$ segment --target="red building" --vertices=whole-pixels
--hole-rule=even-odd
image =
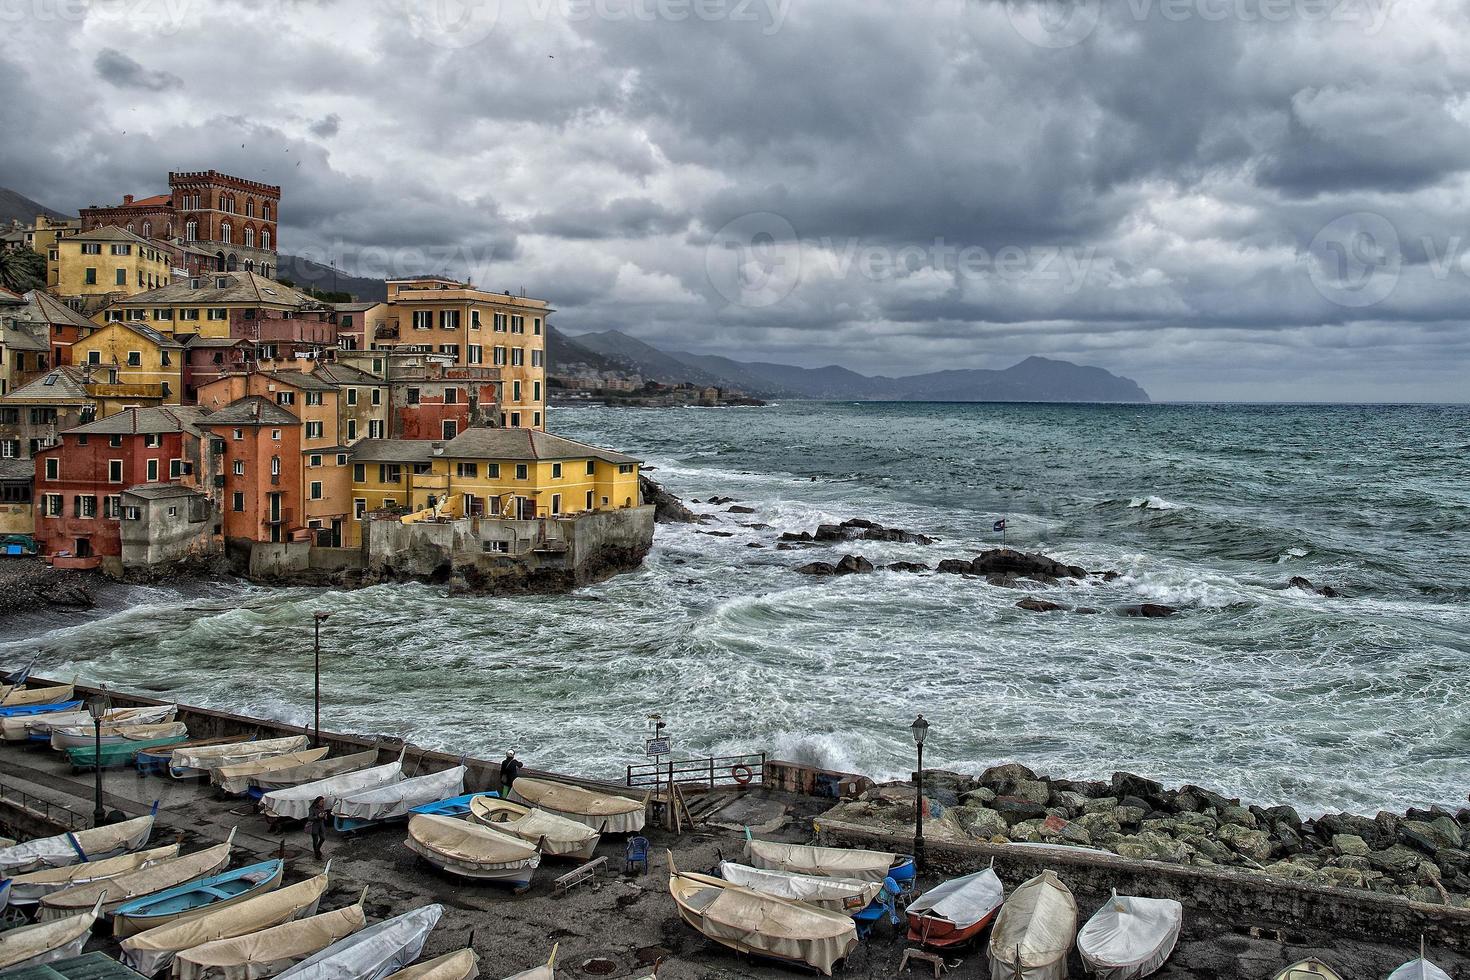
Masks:
[[[42,553],[57,567],[97,568],[107,559],[121,559],[120,523],[121,493],[142,484],[175,483],[198,487],[204,476],[199,423],[205,413],[196,407],[170,406],[132,409],[61,432],[59,444],[35,455],[35,539]]]
[[[303,525],[301,427],[299,418],[264,397],[252,395],[240,398],[202,419],[198,425],[208,432],[210,455],[217,460],[222,497],[222,531],[227,547],[233,542],[280,542],[288,540],[292,529]]]

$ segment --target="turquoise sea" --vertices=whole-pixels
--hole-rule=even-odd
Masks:
[[[679,751],[696,754],[762,750],[829,767],[897,777],[913,767],[907,723],[920,711],[933,723],[925,763],[969,771],[1014,758],[1058,775],[1099,778],[1119,768],[1313,812],[1465,803],[1470,767],[1470,407],[1306,406],[1087,406],[795,402],[741,409],[553,408],[553,431],[641,455],[680,497],[733,496],[754,515],[703,503],[716,525],[660,525],[654,552],[641,570],[564,597],[457,597],[431,586],[384,586],[353,592],[230,586],[128,589],[90,619],[22,621],[0,649],[7,661],[39,646],[45,671],[163,693],[178,700],[303,722],[311,715],[311,612],[327,609],[324,724],[335,729],[404,735],[423,745],[493,755],[513,746],[530,765],[614,776],[639,756],[646,714],[663,713]],[[954,575],[881,572],[832,580],[796,575],[795,565],[857,551],[876,563],[969,556],[1000,543],[992,523],[1007,518],[1007,542],[1121,577],[1036,588],[1039,597],[1104,609],[1104,615],[1034,614],[1014,607],[1022,593]],[[866,542],[798,551],[775,550],[778,532],[863,516],[940,538],[931,546]],[[1181,607],[1173,619],[1141,620],[1109,612],[1145,600]],[[1284,587],[1293,574],[1342,591],[1337,599]]]

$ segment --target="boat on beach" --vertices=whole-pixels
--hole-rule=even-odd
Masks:
[[[107,897],[101,909],[103,914],[109,916],[118,908],[134,900],[202,878],[216,874],[227,867],[235,833],[232,829],[229,841],[172,859],[160,861],[151,865],[101,881],[78,885],[45,896],[39,903],[38,918],[45,920],[71,915],[91,904],[104,891]]]
[[[209,770],[209,778],[212,784],[225,793],[231,795],[243,795],[250,789],[252,777],[301,766],[324,758],[330,751],[328,747],[316,747],[214,767]]]
[[[1134,980],[1151,975],[1162,967],[1174,950],[1182,927],[1183,909],[1181,903],[1173,900],[1120,896],[1115,893],[1089,920],[1077,936],[1078,951],[1090,970],[1101,980]]]
[[[340,774],[267,792],[260,797],[260,810],[270,820],[305,820],[313,800],[323,796],[329,809],[340,798],[404,780],[402,770],[403,752],[399,759],[387,764]]]
[[[744,854],[748,865],[758,868],[802,874],[880,882],[890,876],[902,886],[916,877],[913,856],[871,850],[825,847],[754,840],[747,829]]]
[[[187,735],[187,727],[183,722],[174,722],[127,724],[105,724],[101,727],[100,740],[103,746],[158,738]],[[56,750],[95,745],[99,735],[92,725],[51,729],[50,746]]]
[[[279,975],[284,980],[382,980],[412,963],[418,958],[429,935],[443,915],[443,905],[429,904],[378,923],[354,933],[302,961]]]
[[[989,943],[990,980],[1063,980],[1067,975],[1067,959],[1076,931],[1077,907],[1072,893],[1051,870],[1047,870],[1019,886],[1005,903],[993,926]]]
[[[504,978],[504,980],[554,980],[555,965],[559,944],[554,944],[553,949],[546,963]]]
[[[58,728],[80,727],[90,728],[94,723],[89,710],[70,710],[6,718],[0,724],[4,739],[11,741],[29,740],[49,743],[52,731]],[[153,724],[173,721],[177,710],[175,705],[108,708],[102,718],[103,725],[138,724]]]
[[[11,881],[10,904],[19,906],[35,904],[48,894],[76,885],[105,880],[179,855],[180,846],[176,843],[165,846],[57,868],[48,868],[16,876]]]
[[[615,794],[598,792],[574,785],[529,777],[520,777],[512,785],[510,800],[582,823],[602,834],[613,833],[633,833],[644,829],[648,795],[639,800]]]
[[[483,825],[460,819],[420,813],[410,819],[405,846],[429,863],[444,871],[464,878],[505,883],[520,890],[529,887],[541,857],[535,844]]]
[[[83,862],[96,861],[135,851],[143,847],[152,832],[157,806],[156,801],[150,814],[117,823],[20,843],[0,850],[0,875],[11,876],[49,868],[62,868]]]
[[[357,772],[377,766],[379,755],[378,749],[369,749],[364,751],[334,758],[328,757],[282,769],[271,769],[250,777],[248,794],[257,799],[267,793],[329,778],[334,776]]]
[[[330,862],[321,874],[289,886],[266,892],[253,892],[235,903],[217,902],[208,906],[204,914],[178,920],[134,934],[121,942],[121,961],[144,976],[151,976],[168,967],[178,953],[218,940],[241,937],[305,916],[312,916],[329,886]]]
[[[12,970],[75,957],[80,955],[100,914],[103,896],[99,895],[90,910],[55,920],[23,926],[0,933],[0,970]]]
[[[803,902],[811,906],[853,915],[868,907],[879,895],[883,887],[880,882],[807,875],[789,872],[756,868],[724,860],[719,866],[719,876],[729,882],[768,895]]]
[[[386,980],[472,980],[479,976],[479,962],[477,953],[471,948],[463,948],[413,965],[390,975]]]
[[[398,781],[392,784],[338,796],[332,806],[335,830],[348,832],[391,821],[407,819],[413,807],[444,800],[462,793],[467,768],[461,765],[437,772]]]
[[[174,923],[193,920],[273,891],[280,885],[284,871],[284,860],[273,859],[244,867],[223,871],[210,877],[185,883],[135,899],[115,909],[112,915],[114,937],[125,937]]]
[[[1321,961],[1314,958],[1308,958],[1288,966],[1275,976],[1274,980],[1343,980],[1342,976],[1332,968]]]
[[[304,735],[266,739],[252,739],[236,743],[227,743],[175,751],[170,762],[169,772],[174,778],[187,779],[202,775],[210,769],[298,751],[307,748],[308,738]]]
[[[161,775],[166,774],[174,752],[203,747],[237,743],[250,740],[253,736],[246,734],[193,739],[171,746],[140,751],[136,759],[136,766],[140,775],[156,774]]]
[[[262,980],[276,975],[362,929],[366,924],[364,904],[365,890],[356,904],[326,912],[321,912],[233,938],[207,942],[175,954],[172,975],[179,980]]]
[[[1004,887],[992,867],[979,872],[946,881],[918,896],[907,908],[907,941],[933,948],[942,948],[958,946],[976,938],[994,918],[1005,900]]]
[[[468,793],[411,807],[410,813],[423,813],[454,817],[466,817],[470,815],[473,801],[480,798],[499,799],[499,794],[495,792],[482,792],[478,793]]]
[[[113,766],[134,764],[137,754],[145,749],[172,745],[187,740],[187,732],[176,735],[135,740],[125,740],[111,744],[104,743],[99,749],[89,744],[65,749],[68,761],[74,770],[87,770],[99,767],[105,768]]]
[[[491,796],[477,796],[469,802],[470,820],[536,844],[544,856],[586,860],[591,859],[600,840],[600,833],[580,821]]]
[[[826,976],[831,976],[833,965],[851,952],[858,942],[857,926],[849,915],[761,893],[712,876],[674,870],[670,854],[671,870],[669,889],[682,919],[702,935],[735,951],[809,966]]]
[[[71,684],[35,687],[12,686],[0,703],[0,710],[39,705],[54,705],[61,702],[75,701],[75,687]]]
[[[1386,980],[1451,980],[1450,976],[1443,970],[1427,959],[1424,940],[1421,935],[1421,945],[1419,957],[1395,969]]]

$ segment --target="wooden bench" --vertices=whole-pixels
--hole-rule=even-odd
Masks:
[[[594,876],[599,869],[606,865],[607,856],[601,856],[581,865],[554,880],[554,892],[559,893],[564,892]]]

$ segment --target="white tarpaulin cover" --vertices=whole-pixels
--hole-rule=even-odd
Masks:
[[[897,858],[895,853],[856,849],[832,848],[754,840],[746,840],[745,855],[748,864],[757,868],[820,876],[882,882],[888,875]]]
[[[554,946],[551,955],[546,963],[530,969],[516,973],[503,979],[505,980],[554,980],[554,966],[558,948]]]
[[[993,913],[1004,901],[1004,886],[991,868],[979,872],[947,881],[925,892],[906,907],[909,914],[944,919],[959,929],[964,929],[974,925]]]
[[[471,816],[474,821],[539,845],[543,854],[554,856],[569,856],[590,859],[600,838],[600,833],[581,822],[542,810],[527,807],[505,800],[484,796],[474,798],[470,803]]]
[[[30,705],[58,703],[73,700],[75,688],[71,685],[54,685],[43,687],[34,687],[10,688],[0,703],[0,707],[14,707]]]
[[[182,721],[145,724],[111,724],[102,726],[100,737],[102,745],[120,744],[127,741],[137,741],[164,738],[174,738],[187,735],[187,727]],[[51,728],[51,747],[56,750],[96,745],[97,733],[93,726],[76,726],[64,728]]]
[[[360,902],[354,905],[300,919],[235,938],[210,942],[176,954],[173,975],[180,980],[260,980],[271,977],[363,928],[365,924],[364,906]]]
[[[359,820],[384,820],[404,816],[412,807],[463,794],[463,784],[467,769],[463,766],[457,766],[443,771],[402,780],[386,786],[340,795],[332,806],[332,811],[335,816]]]
[[[170,758],[171,771],[176,775],[188,776],[193,771],[204,770],[297,751],[307,747],[308,738],[304,735],[221,744],[176,750]]]
[[[327,758],[285,769],[272,770],[249,778],[250,785],[266,792],[292,787],[338,775],[360,771],[375,765],[379,754],[377,749],[370,749],[362,752],[334,758]]]
[[[414,965],[391,975],[387,980],[472,980],[479,976],[478,957],[473,949],[465,948]]]
[[[75,886],[51,894],[41,900],[38,915],[43,920],[73,914],[92,903],[104,890],[107,896],[102,910],[109,914],[122,905],[141,897],[217,873],[227,866],[233,838],[233,830],[231,840],[181,857],[162,861],[109,879]]]
[[[319,747],[214,767],[209,770],[211,782],[225,793],[236,795],[246,792],[251,784],[252,777],[272,772],[298,767],[323,758],[330,752],[329,747]]]
[[[1133,980],[1150,975],[1159,969],[1172,953],[1181,929],[1183,910],[1179,901],[1115,895],[1086,923],[1077,938],[1079,952],[1092,971],[1102,980]]]
[[[1004,905],[992,929],[989,947],[992,980],[1060,980],[1068,975],[1066,962],[1076,929],[1077,907],[1071,892],[1049,869],[1021,885]]]
[[[277,818],[306,819],[311,803],[318,797],[324,797],[329,808],[341,797],[403,781],[401,758],[392,763],[347,773],[266,793],[261,799],[261,808],[266,815]]]
[[[94,902],[93,906],[79,914],[60,919],[12,929],[0,934],[0,969],[9,969],[22,966],[32,966],[80,955],[99,915],[98,902]]]
[[[1447,973],[1426,959],[1422,957],[1397,968],[1389,975],[1388,980],[1453,980]]]
[[[848,915],[762,894],[707,875],[677,872],[670,877],[670,890],[685,921],[704,935],[737,951],[754,953],[805,963],[830,977],[834,963],[846,955],[858,941],[855,923]]]
[[[26,842],[0,850],[0,875],[8,876],[44,868],[59,868],[81,862],[83,853],[89,860],[98,860],[136,850],[146,843],[153,827],[154,818],[151,814],[114,824]]]
[[[110,858],[56,868],[48,868],[15,877],[12,881],[10,904],[31,904],[50,893],[87,882],[104,880],[178,855],[180,845],[176,843],[162,847],[120,855]]]
[[[10,718],[4,718],[0,725],[5,740],[25,740],[32,734],[49,735],[54,729],[93,725],[89,711],[80,710]],[[158,723],[172,721],[177,710],[175,705],[111,708],[104,713],[103,724],[135,724]]]
[[[275,926],[298,917],[313,915],[322,896],[327,891],[330,867],[325,872],[310,879],[192,918],[166,924],[134,935],[121,942],[121,962],[146,976],[151,976],[168,966],[177,952],[222,939],[234,938]]]
[[[868,906],[878,895],[882,888],[881,882],[807,875],[756,868],[724,860],[720,865],[720,876],[731,883],[768,895],[805,902],[815,907],[852,914]]]
[[[405,846],[437,866],[468,877],[497,878],[519,880],[531,878],[528,869],[539,867],[540,855],[534,844],[482,825],[460,819],[431,814],[417,814],[410,819]]]
[[[523,777],[515,780],[512,787],[512,800],[580,822],[601,833],[632,833],[644,828],[646,805],[644,801],[617,795],[596,792],[580,787],[548,780]]]
[[[443,914],[443,905],[430,904],[376,924],[352,935],[313,955],[280,975],[283,980],[381,980],[417,960],[430,933]]]

